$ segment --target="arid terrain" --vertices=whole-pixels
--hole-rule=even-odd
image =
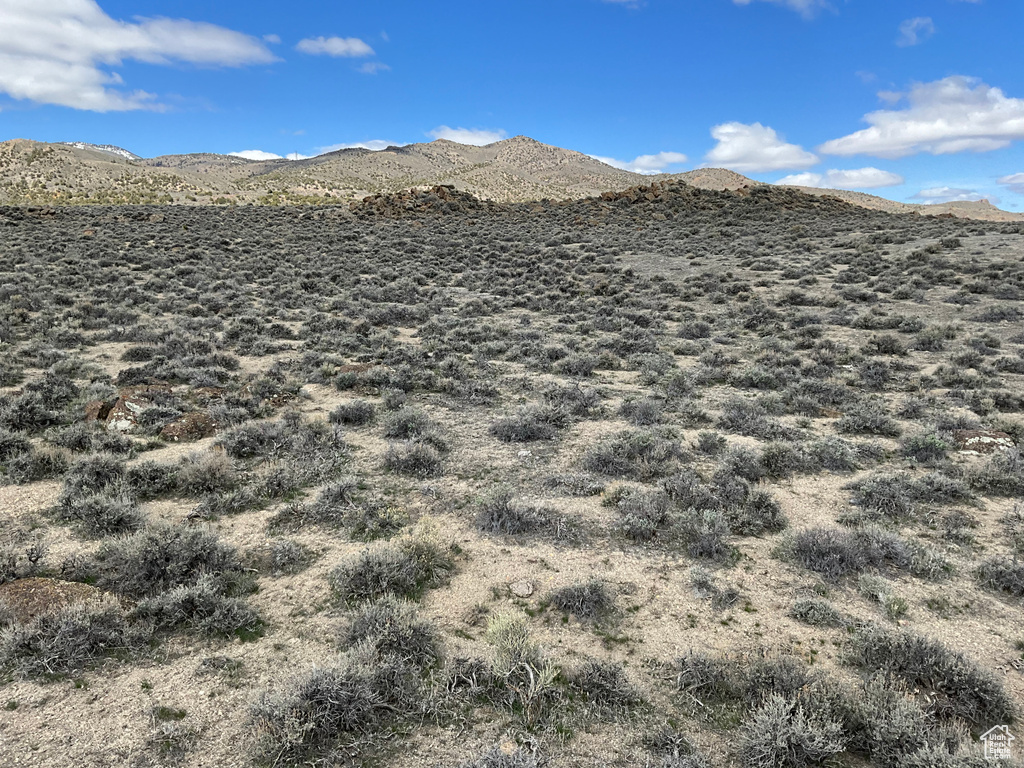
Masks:
[[[580,152],[547,145],[524,136],[518,136],[481,147],[440,140],[373,151],[359,148],[344,149],[301,160],[251,160],[235,156],[204,153],[141,158],[122,148],[102,145],[44,143],[19,139],[0,142],[0,205],[106,205],[127,204],[238,205],[347,205],[371,195],[446,185],[494,202],[571,201],[634,185],[681,182],[697,188],[717,191],[759,187],[765,184],[722,168],[700,168],[682,173],[647,176],[615,168]],[[1001,210],[985,201],[922,205],[898,202],[862,192],[799,187],[808,194],[838,198],[858,206],[891,213],[913,213],[997,221],[1024,221],[1024,214]]]
[[[458,172],[465,186],[402,192],[351,182],[367,199],[350,206],[340,187],[319,187],[318,165],[286,164],[344,206],[25,206],[0,209],[0,766],[48,767],[397,766],[412,768],[784,768],[789,767],[982,768],[985,738],[1011,731],[1024,744],[1024,457],[1024,223],[894,213],[756,183],[722,192],[712,171],[644,186],[612,169],[558,176],[560,186],[585,199],[512,203],[470,196],[475,171]],[[222,166],[86,159],[134,187],[179,200],[221,190],[204,173],[248,189]],[[6,143],[4,153],[40,152],[28,167],[63,173],[62,151]],[[533,193],[554,177],[545,166],[506,183]],[[238,160],[237,169],[268,174],[267,165]]]

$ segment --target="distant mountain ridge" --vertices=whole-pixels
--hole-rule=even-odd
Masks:
[[[123,148],[113,145],[106,144],[102,145],[98,145],[85,142],[57,142],[60,144],[78,149],[90,150],[109,154],[131,160],[141,160],[141,157]]]
[[[301,160],[252,160],[231,155],[200,153],[142,158],[121,147],[80,142],[44,143],[21,139],[0,142],[0,204],[320,204],[345,203],[374,194],[446,185],[493,202],[578,199],[658,181],[677,180],[701,189],[737,190],[763,184],[726,169],[702,168],[678,174],[642,175],[614,168],[583,153],[547,145],[523,135],[482,146],[465,145],[442,139],[433,142],[390,147],[377,151],[352,147]],[[986,203],[958,203],[926,206],[898,203],[863,193],[799,187],[805,193],[837,197],[853,204],[886,211],[1024,222],[1024,214],[1008,213]]]

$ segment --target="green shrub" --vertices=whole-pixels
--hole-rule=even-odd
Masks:
[[[408,440],[426,435],[435,430],[436,426],[431,418],[422,409],[405,406],[389,413],[384,418],[383,431],[384,437],[397,439]]]
[[[727,446],[727,442],[725,438],[716,432],[704,431],[698,432],[698,438],[696,448],[701,453],[710,456],[716,456],[722,453]]]
[[[26,624],[10,626],[0,631],[0,668],[21,677],[45,677],[66,675],[83,669],[106,657],[124,657],[143,648],[149,637],[149,629],[144,625],[132,625],[116,601],[107,601],[100,604],[83,604],[66,607],[42,615]]]
[[[362,644],[369,644],[377,656],[398,658],[402,663],[424,670],[435,666],[441,657],[440,635],[429,622],[417,618],[415,606],[411,603],[400,600],[391,595],[387,595],[363,607],[353,620],[342,638],[343,646],[349,648]]]
[[[155,628],[165,630],[187,629],[210,635],[226,637],[234,635],[252,636],[260,630],[262,623],[257,613],[240,598],[223,595],[224,585],[213,575],[204,573],[192,584],[184,584],[140,601],[135,610],[135,617],[152,622]]]
[[[1002,592],[1017,597],[1024,596],[1024,562],[1018,561],[1016,557],[1000,556],[993,556],[980,563],[976,572],[977,577],[982,586],[993,591]]]
[[[502,418],[492,424],[489,432],[503,442],[528,442],[552,439],[566,422],[565,415],[556,410],[546,406],[527,406],[517,410],[514,414]]]
[[[227,491],[235,487],[238,481],[237,470],[226,452],[207,451],[200,453],[192,453],[182,458],[176,470],[176,484],[181,493],[190,496],[197,496]]]
[[[913,686],[920,686],[938,695],[932,698],[934,709],[940,716],[961,718],[974,725],[985,727],[992,723],[1013,723],[1016,713],[1016,706],[997,677],[959,652],[950,650],[939,641],[907,631],[868,626],[855,633],[851,641],[849,659],[856,666],[875,674],[891,675]]]
[[[339,599],[349,604],[373,600],[389,595],[412,599],[418,598],[425,589],[439,586],[446,581],[454,569],[454,562],[449,552],[431,541],[409,539],[401,542],[377,546],[366,550],[354,560],[336,567],[328,576],[328,581]]]
[[[790,616],[810,626],[839,627],[846,623],[841,613],[825,600],[817,599],[804,599],[794,602],[789,611]]]
[[[604,582],[595,579],[584,583],[567,586],[556,590],[551,596],[551,604],[558,610],[571,615],[582,621],[591,621],[600,619],[608,615],[614,607],[613,597]]]
[[[625,713],[642,703],[643,699],[619,663],[589,659],[565,673],[566,682],[576,698],[603,712],[611,714]]]
[[[100,492],[88,492],[71,497],[63,496],[58,506],[58,514],[62,520],[75,522],[84,535],[91,537],[100,537],[134,532],[139,530],[145,525],[145,519],[139,508],[136,499],[123,487],[119,490],[108,489]]]
[[[626,400],[619,409],[619,415],[635,426],[649,426],[661,422],[661,404],[651,399],[641,399],[639,400]]]
[[[739,738],[739,750],[745,768],[804,768],[808,766],[825,765],[835,756],[845,751],[845,740],[840,723],[808,712],[797,700],[773,693],[750,717],[741,728]]]
[[[866,569],[887,566],[903,569],[911,569],[915,552],[899,535],[873,528],[853,531],[824,528],[813,528],[799,531],[792,536],[784,547],[786,554],[799,565],[814,572],[831,581],[837,581],[847,576],[858,574]]]
[[[669,472],[672,465],[683,454],[678,442],[653,432],[634,430],[619,433],[603,440],[587,451],[583,458],[583,467],[588,471],[603,475],[632,479],[647,480],[665,475]]]
[[[951,447],[937,435],[931,434],[919,434],[905,439],[902,443],[900,448],[902,455],[922,464],[932,464],[944,460]]]
[[[970,472],[967,478],[971,488],[985,495],[1024,498],[1024,458],[1018,448],[1010,451],[1001,451],[993,454],[983,466]]]
[[[98,586],[134,598],[154,596],[180,586],[195,585],[203,574],[213,575],[229,591],[244,583],[242,568],[234,548],[221,542],[215,534],[205,530],[175,525],[158,524],[119,539],[105,541],[95,553],[99,571]]]
[[[441,453],[432,445],[416,441],[408,441],[404,443],[389,445],[384,458],[384,465],[386,469],[402,474],[422,478],[436,477],[442,474],[443,460]]]
[[[386,682],[356,660],[345,660],[340,667],[332,668],[316,668],[299,681],[291,691],[275,695],[264,695],[252,708],[250,718],[255,738],[253,748],[257,758],[271,763],[295,765],[319,761],[341,739],[368,735],[377,731],[403,710],[390,703]],[[414,699],[398,703],[407,711],[419,703]]]
[[[376,409],[372,402],[361,400],[356,400],[339,405],[330,413],[329,418],[330,422],[351,426],[362,426],[373,421],[376,415]]]
[[[848,405],[846,411],[838,421],[836,427],[841,433],[861,435],[865,434],[892,437],[898,437],[901,432],[900,427],[889,414],[884,404],[877,400],[868,400]]]

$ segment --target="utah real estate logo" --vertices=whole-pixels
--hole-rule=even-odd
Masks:
[[[1005,725],[1000,725],[992,728],[980,737],[984,745],[984,756],[986,760],[994,761],[1011,759],[1011,745],[1015,738],[1010,732],[1009,727]]]

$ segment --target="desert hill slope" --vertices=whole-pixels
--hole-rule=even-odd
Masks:
[[[565,200],[591,197],[656,181],[678,181],[700,189],[739,190],[763,184],[726,169],[707,168],[652,177],[617,169],[582,153],[547,145],[521,135],[479,147],[442,140],[372,151],[358,148],[344,149],[301,160],[251,160],[229,155],[198,153],[141,159],[121,148],[77,142],[50,144],[21,139],[0,142],[0,204],[245,204],[346,203],[368,195],[447,185],[485,200],[506,203],[546,199]],[[955,203],[929,206],[900,203],[863,193],[800,187],[801,192],[835,197],[859,206],[882,211],[1007,221],[1024,221],[1024,215],[1002,211],[987,203]]]

